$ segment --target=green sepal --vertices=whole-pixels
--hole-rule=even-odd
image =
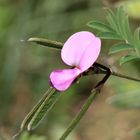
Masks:
[[[45,46],[46,47],[58,49],[62,49],[63,45],[63,43],[57,41],[47,40],[49,39],[37,38],[30,38],[26,41],[31,42],[33,42],[38,44],[41,45]]]

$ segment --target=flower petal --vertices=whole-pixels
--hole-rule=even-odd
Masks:
[[[65,43],[62,49],[61,54],[62,59],[66,64],[71,66],[75,66],[81,69],[82,72],[86,70],[95,62],[98,57],[100,52],[101,42],[99,38],[94,36],[91,32],[86,31],[82,31],[74,34],[69,38],[68,39]]]
[[[93,41],[88,45],[83,54],[79,63],[79,68],[80,68],[82,72],[86,70],[93,65],[93,64],[97,59],[100,53],[101,46],[101,42],[99,38],[97,37],[93,40],[95,41]]]
[[[60,91],[63,91],[67,89],[77,77],[81,72],[78,68],[73,68],[75,69],[71,69],[57,70],[53,71],[50,75],[50,82],[53,87]]]

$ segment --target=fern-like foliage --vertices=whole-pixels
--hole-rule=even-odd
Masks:
[[[124,7],[118,7],[116,12],[114,12],[110,9],[108,8],[106,9],[107,13],[106,19],[107,23],[103,23],[102,21],[95,20],[91,21],[87,24],[88,26],[99,31],[97,35],[98,36],[102,39],[106,39],[111,40],[111,39],[116,40],[118,40],[118,44],[114,44],[111,48],[110,47],[109,54],[112,54],[120,52],[126,50],[128,51],[128,55],[126,55],[120,58],[120,64],[123,64],[127,62],[132,61],[140,60],[140,28],[135,29],[134,33],[133,34],[130,28],[128,17],[125,11]]]

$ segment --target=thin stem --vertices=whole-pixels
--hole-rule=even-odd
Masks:
[[[102,70],[106,71],[104,78],[99,82],[97,84],[95,87],[95,88],[99,86],[104,84],[110,76],[111,74],[111,70],[107,67],[98,63],[95,62],[93,65],[94,66],[98,69],[104,69]]]
[[[60,140],[65,140],[66,138],[77,125],[87,111],[89,107],[93,101],[97,94],[98,93],[99,93],[98,89],[96,88],[91,94],[86,101],[83,106],[80,110],[78,114],[76,116],[72,121],[71,123],[63,134],[59,139]]]
[[[126,79],[131,80],[138,82],[140,82],[140,79],[135,78],[121,74],[113,71],[109,68],[108,68],[105,66],[96,62],[93,64],[93,65],[88,71],[83,74],[84,76],[88,75],[99,74],[109,74],[110,77],[110,75],[114,76]],[[108,77],[107,78],[108,80]]]
[[[112,71],[111,74],[111,75],[115,76],[126,79],[131,80],[138,82],[140,82],[140,79],[135,78],[131,77],[118,73]]]

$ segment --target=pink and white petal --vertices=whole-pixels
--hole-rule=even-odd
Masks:
[[[79,68],[82,72],[86,70],[90,67],[92,66],[92,65],[97,59],[100,53],[101,47],[101,40],[97,37],[95,37],[86,47],[81,57],[81,59],[78,65],[79,65]]]
[[[71,69],[57,70],[53,71],[50,75],[50,82],[53,87],[59,91],[64,91],[69,88],[72,83],[77,77],[81,72],[78,68],[73,68],[75,69]]]
[[[98,47],[95,48],[96,43],[97,44],[96,42],[94,46],[94,41],[96,37],[90,32],[86,31],[80,31],[82,32],[78,32],[69,37],[67,41],[65,43],[62,49],[61,54],[62,60],[68,65],[73,66],[77,66],[78,68],[80,61],[81,63],[81,60],[86,49],[88,49],[89,45],[91,47],[92,45],[93,49],[89,48],[89,50],[93,52],[94,55],[96,53],[96,49],[98,49]]]

